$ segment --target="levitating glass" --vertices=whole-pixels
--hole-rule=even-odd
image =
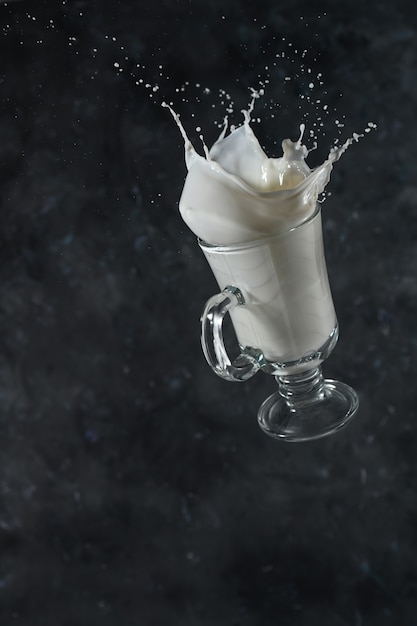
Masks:
[[[198,241],[222,291],[207,301],[202,316],[202,347],[207,361],[216,374],[226,380],[240,382],[247,380],[260,370],[275,376],[279,389],[264,401],[258,412],[259,426],[270,436],[289,441],[302,441],[316,439],[334,433],[347,424],[358,410],[358,398],[356,392],[344,383],[323,378],[321,364],[329,356],[338,339],[338,326],[329,284],[324,254],[320,205],[314,214],[302,224],[283,233],[247,243],[225,246],[215,246]],[[241,353],[231,362],[224,344],[222,326],[226,312],[230,315]]]

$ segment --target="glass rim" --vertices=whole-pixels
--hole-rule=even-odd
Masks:
[[[237,251],[262,245],[270,241],[284,236],[304,226],[314,219],[321,211],[321,204],[317,202],[314,212],[306,217],[303,221],[287,230],[256,239],[254,239],[240,243],[230,244],[211,244],[204,241],[203,239],[197,238],[198,244],[202,249],[212,252],[219,252]]]

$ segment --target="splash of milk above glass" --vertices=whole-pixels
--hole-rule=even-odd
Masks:
[[[300,138],[295,142],[287,138],[282,142],[283,156],[278,158],[269,158],[262,149],[250,125],[255,100],[260,94],[255,91],[248,110],[244,110],[244,123],[228,132],[227,117],[222,132],[210,150],[203,144],[205,154],[201,157],[188,138],[178,116],[168,104],[163,103],[171,112],[184,138],[185,158],[188,171],[179,205],[182,218],[197,237],[210,244],[227,245],[241,243],[264,238],[291,229],[306,220],[313,214],[319,197],[329,181],[333,163],[338,160],[352,142],[358,140],[360,135],[355,134],[341,146],[332,148],[328,157],[319,167],[311,170],[305,160],[309,152],[302,142],[304,125],[300,126]]]

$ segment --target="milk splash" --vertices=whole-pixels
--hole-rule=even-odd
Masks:
[[[283,156],[278,158],[269,158],[262,149],[251,127],[251,116],[256,101],[263,94],[252,89],[252,98],[248,109],[242,111],[244,119],[239,127],[229,127],[227,116],[219,137],[209,151],[201,135],[204,156],[199,154],[189,139],[177,113],[165,102],[161,105],[169,109],[184,139],[185,159],[188,171],[179,205],[182,218],[197,237],[210,244],[226,245],[246,242],[267,237],[274,234],[286,231],[300,224],[313,214],[319,198],[329,181],[333,165],[354,141],[358,141],[363,135],[355,134],[342,145],[333,147],[325,161],[318,167],[311,170],[305,161],[310,151],[302,142],[305,126],[300,124],[300,135],[297,141],[286,139],[282,142]],[[376,125],[369,123],[367,131]]]

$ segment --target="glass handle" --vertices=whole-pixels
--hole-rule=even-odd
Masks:
[[[222,327],[225,315],[232,309],[245,304],[244,296],[238,288],[228,285],[222,292],[212,297],[207,301],[201,317],[201,340],[203,352],[208,363],[216,374],[227,381],[242,382],[252,377],[260,369],[260,365],[255,358],[247,354],[241,354],[231,363],[224,344]]]

